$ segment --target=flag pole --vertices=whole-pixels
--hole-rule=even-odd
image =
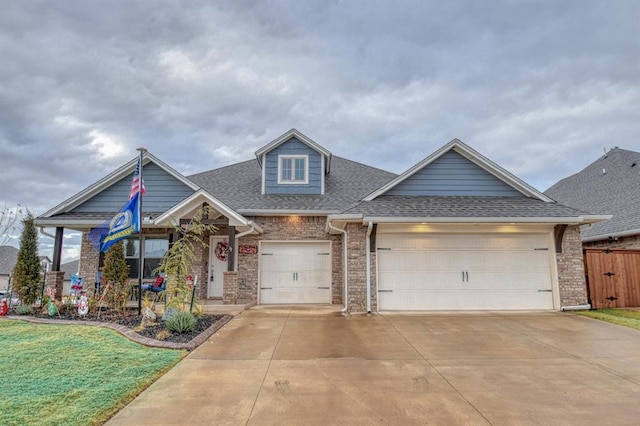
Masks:
[[[138,207],[139,239],[139,254],[138,277],[138,315],[141,315],[142,311],[142,284],[144,260],[143,231],[143,209],[142,204],[143,170],[143,155],[148,151],[143,147],[136,148],[140,153],[138,162],[139,173],[138,177],[139,181],[138,186]]]

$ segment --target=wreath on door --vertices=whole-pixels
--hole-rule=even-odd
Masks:
[[[215,250],[215,254],[217,258],[221,261],[227,261],[228,257],[229,250],[228,243],[223,241],[217,243]]]

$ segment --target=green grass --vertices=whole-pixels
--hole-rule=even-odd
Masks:
[[[103,423],[186,355],[186,351],[150,348],[137,344],[109,329],[86,326],[37,324],[14,320],[0,320],[0,425],[98,425]]]
[[[640,310],[609,309],[597,309],[599,310],[583,311],[576,312],[577,314],[604,321],[633,328],[640,330]]]

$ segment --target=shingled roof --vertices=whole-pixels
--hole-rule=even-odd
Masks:
[[[582,238],[586,241],[593,241],[606,238],[627,235],[640,234],[640,153],[615,147],[581,171],[560,181],[545,191],[546,195],[561,203],[575,208],[592,212],[598,214],[607,214],[614,215],[611,219],[594,224],[590,227],[582,229]]]
[[[326,213],[338,213],[353,206],[371,192],[397,176],[392,173],[333,155],[330,175],[325,176],[325,195],[285,195],[261,194],[261,169],[256,159],[189,176],[187,178],[242,215],[249,215],[254,212],[283,211],[314,211]]]
[[[0,246],[0,275],[7,275],[11,274],[15,265],[17,261],[18,255],[18,249],[14,247],[10,246]]]
[[[364,201],[344,213],[349,214],[362,214],[366,216],[385,217],[434,218],[561,218],[586,216],[591,214],[570,207],[527,197],[466,196],[403,196],[383,195],[371,201]]]

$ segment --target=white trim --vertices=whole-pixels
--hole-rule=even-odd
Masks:
[[[266,192],[266,171],[264,167],[262,167],[261,170],[261,180],[262,178],[261,185],[261,193],[263,196]],[[266,154],[263,154],[262,157],[262,162],[266,161]]]
[[[321,155],[321,170],[324,172],[322,172],[320,177],[321,179],[321,195],[325,195],[325,177],[326,173],[324,173],[325,167],[325,156],[323,155]]]
[[[553,200],[485,157],[458,139],[454,139],[391,181],[365,197],[362,201],[370,201],[385,193],[394,187],[422,169],[449,151],[452,150],[464,157],[524,195],[547,202],[554,202]]]
[[[257,224],[253,224],[248,220],[220,201],[205,191],[201,189],[174,206],[156,218],[153,223],[157,225],[177,225],[176,219],[181,217],[197,208],[205,202],[215,208],[216,210],[229,219],[229,225],[240,227],[249,227],[253,226],[260,233],[264,232]]]
[[[40,216],[45,218],[70,211],[129,175],[134,172],[136,166],[139,160],[138,156],[116,170],[58,205]],[[149,163],[153,163],[196,192],[200,187],[178,172],[148,152],[145,152],[143,156],[143,167]]]
[[[366,222],[371,221],[375,223],[542,223],[565,224],[579,224],[584,223],[583,217],[486,217],[488,218],[480,217],[371,217],[365,216],[362,220]]]
[[[293,137],[297,139],[322,155],[327,157],[328,160],[324,172],[326,175],[329,171],[332,153],[294,128],[293,128],[277,138],[255,152],[256,157],[261,167],[263,166],[265,157],[264,154],[276,148],[280,145],[286,142]]]
[[[277,182],[280,185],[305,185],[309,183],[309,155],[298,155],[282,154],[278,156],[278,166],[277,171],[278,175]],[[304,167],[304,180],[295,180],[296,164],[296,160],[298,160],[302,158],[305,162]],[[291,172],[292,180],[284,180],[282,177],[282,170],[283,172],[282,162],[285,160],[291,160]]]
[[[253,216],[289,216],[293,215],[302,216],[325,216],[338,212],[334,210],[330,211],[318,210],[297,210],[263,209],[242,209],[237,212],[244,215]]]

